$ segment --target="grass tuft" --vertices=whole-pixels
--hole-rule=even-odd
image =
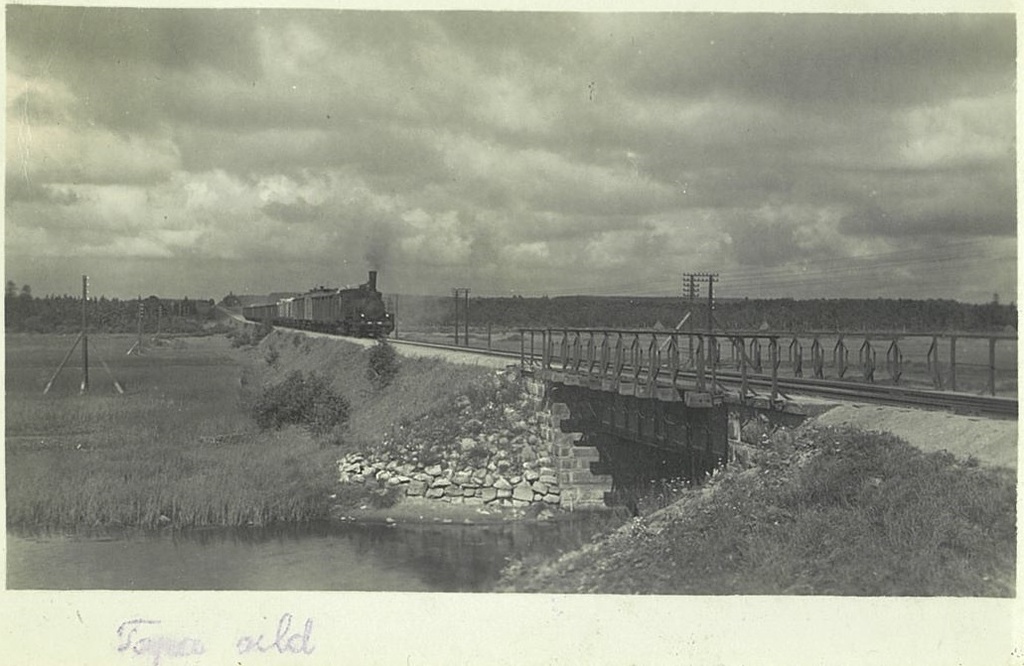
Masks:
[[[128,393],[102,392],[96,379],[94,392],[80,396],[70,368],[46,397],[40,392],[72,340],[61,336],[7,336],[6,412],[7,516],[9,526],[36,527],[259,525],[328,518],[332,495],[338,491],[336,459],[347,450],[371,450],[391,428],[446,409],[468,384],[486,379],[486,368],[453,365],[437,359],[405,359],[390,384],[380,389],[367,378],[368,349],[343,341],[312,338],[292,332],[271,331],[258,346],[239,349],[226,337],[182,339],[167,347],[148,346],[145,355],[125,357],[133,336],[94,336],[90,347],[107,360]],[[387,494],[350,499],[382,507],[397,498]],[[262,430],[252,417],[255,407],[263,426]]]
[[[165,526],[242,525],[327,518],[327,497],[333,488],[335,452],[323,449],[306,431],[290,427],[261,433],[238,402],[240,367],[244,360],[231,352],[230,343],[223,338],[190,339],[175,348],[152,349],[139,358],[122,356],[132,342],[131,336],[97,336],[89,341],[106,359],[121,359],[112,369],[129,389],[125,395],[101,393],[99,377],[94,382],[94,392],[80,396],[66,381],[45,397],[38,386],[60,359],[68,340],[53,335],[28,338],[7,339],[7,525],[20,527]]]
[[[377,390],[382,390],[393,382],[399,371],[400,365],[394,348],[385,340],[381,339],[376,346],[371,349],[368,355],[368,362],[367,375],[369,380]]]
[[[517,591],[694,594],[781,594],[921,596],[1013,596],[1015,588],[1015,478],[1011,469],[982,467],[959,461],[947,453],[925,453],[890,435],[850,429],[804,428],[791,455],[768,466],[726,473],[710,486],[684,494],[678,503],[648,517],[645,529],[620,530],[593,548],[531,571],[506,574],[502,587]]]
[[[252,407],[252,413],[257,424],[264,429],[277,429],[285,425],[300,425],[306,427],[313,435],[322,436],[346,422],[350,411],[349,401],[334,391],[325,378],[315,373],[304,374],[299,371],[293,371],[282,381],[264,388]]]

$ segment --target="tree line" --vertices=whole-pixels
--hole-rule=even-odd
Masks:
[[[145,299],[120,300],[103,297],[89,299],[85,308],[90,331],[113,333],[138,332],[140,309],[143,332],[191,333],[200,331],[214,321],[216,313],[213,299],[165,299],[152,295]],[[28,284],[19,287],[12,281],[7,281],[5,291],[6,330],[13,332],[64,333],[76,332],[81,328],[82,310],[82,297],[70,295],[34,297]]]
[[[947,299],[730,299],[714,303],[713,318],[716,329],[733,330],[813,331],[1016,332],[1017,312],[1015,304],[969,304]],[[692,323],[694,330],[707,329],[708,309],[706,301],[691,304],[681,298],[569,296],[549,298],[500,297],[470,299],[468,307],[470,326],[522,327],[615,328],[674,328],[689,313],[684,330]],[[400,326],[455,326],[455,304],[452,297],[400,296],[391,298]],[[465,302],[459,301],[459,323],[465,322]]]

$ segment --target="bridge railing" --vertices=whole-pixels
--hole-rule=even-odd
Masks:
[[[816,332],[797,333],[764,331],[694,333],[645,329],[519,328],[521,364],[525,367],[536,367],[613,379],[642,380],[675,384],[684,379],[701,392],[717,385],[720,378],[738,379],[743,396],[751,390],[751,382],[768,380],[773,401],[779,395],[779,381],[788,377],[810,381],[844,380],[993,395],[1016,395],[1017,337],[1011,334],[971,334],[864,332],[856,333]]]

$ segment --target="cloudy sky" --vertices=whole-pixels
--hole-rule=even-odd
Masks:
[[[362,282],[368,269],[379,268],[384,292],[449,294],[451,287],[469,287],[474,295],[679,294],[683,272],[709,271],[721,275],[715,292],[724,297],[936,297],[978,302],[1016,298],[1015,18],[1011,15],[836,15],[188,10],[7,6],[5,276],[37,294],[77,292],[81,274],[89,274],[96,294],[217,297]]]

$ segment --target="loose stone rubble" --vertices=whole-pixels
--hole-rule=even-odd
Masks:
[[[411,424],[397,426],[384,439],[377,454],[351,453],[338,461],[339,483],[362,484],[380,488],[392,487],[404,490],[404,495],[460,504],[523,507],[533,504],[554,508],[562,504],[562,492],[552,445],[543,438],[544,417],[536,411],[536,399],[527,393],[514,371],[496,372],[490,385],[470,396],[458,396],[452,414],[426,416]]]
[[[534,503],[558,506],[561,502],[561,489],[550,458],[544,455],[535,461],[524,461],[521,474],[509,474],[507,465],[503,472],[493,460],[478,467],[429,465],[401,462],[393,458],[371,458],[359,453],[352,453],[338,461],[340,483],[368,484],[380,488],[403,487],[405,495],[468,505],[524,506]]]

